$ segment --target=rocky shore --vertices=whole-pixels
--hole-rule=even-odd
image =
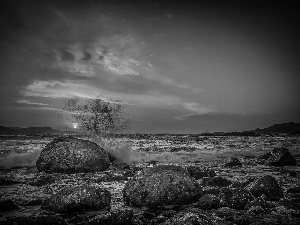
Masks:
[[[132,224],[136,225],[149,224],[247,224],[251,225],[268,224],[300,224],[300,171],[291,169],[299,164],[299,156],[294,156],[285,148],[276,148],[269,152],[258,157],[252,157],[246,156],[202,162],[167,164],[155,161],[129,164],[117,162],[90,143],[71,139],[56,139],[45,147],[37,162],[37,168],[19,168],[19,172],[25,175],[21,177],[2,176],[0,182],[1,188],[10,188],[18,192],[15,198],[9,198],[2,196],[0,202],[0,224]],[[94,162],[98,164],[97,171],[89,170]],[[77,158],[87,159],[81,164],[75,163]],[[56,155],[56,165],[52,159],[51,154]],[[68,165],[64,171],[58,165]],[[60,149],[58,157],[55,149]],[[106,160],[96,160],[98,156]],[[51,166],[46,160],[51,158]],[[85,151],[91,147],[94,151]],[[100,167],[101,161],[106,166]],[[106,164],[110,158],[109,168]]]

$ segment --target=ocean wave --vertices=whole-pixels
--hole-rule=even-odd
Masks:
[[[9,168],[24,167],[33,167],[36,165],[36,161],[39,156],[41,151],[34,151],[36,152],[31,152],[16,154],[18,153],[13,153],[4,157],[0,157],[0,168],[11,169]]]

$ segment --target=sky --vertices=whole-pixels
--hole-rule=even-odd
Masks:
[[[294,5],[264,1],[264,3],[230,3],[224,4],[174,0],[162,1],[100,1],[54,1],[29,0],[25,1],[8,0],[1,3],[0,26],[0,125],[11,127],[48,126],[59,129],[67,129],[73,127],[61,117],[61,109],[66,99],[76,96],[83,100],[97,98],[122,104],[131,120],[131,128],[126,132],[155,133],[197,133],[219,131],[240,131],[266,127],[277,123],[300,122],[299,35],[298,13]]]

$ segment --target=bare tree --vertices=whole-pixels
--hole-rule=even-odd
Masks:
[[[76,97],[66,100],[62,108],[64,117],[69,123],[78,123],[81,130],[93,135],[104,137],[114,133],[122,131],[129,128],[130,122],[126,117],[126,113],[122,104],[108,102],[101,99],[90,99],[85,101],[81,101]]]

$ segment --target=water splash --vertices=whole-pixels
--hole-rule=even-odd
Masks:
[[[39,156],[41,151],[38,150],[34,152],[20,153],[21,154],[13,153],[5,157],[0,157],[0,168],[11,169],[9,168],[24,167],[33,167],[36,165],[36,161]]]

